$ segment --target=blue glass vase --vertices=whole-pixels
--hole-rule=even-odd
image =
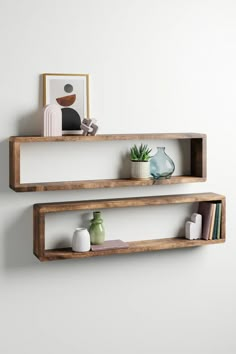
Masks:
[[[173,173],[175,169],[175,167],[174,163],[170,157],[165,153],[165,147],[157,147],[157,151],[155,155],[151,158],[150,163],[150,172],[151,176],[155,179],[163,179],[170,178]]]

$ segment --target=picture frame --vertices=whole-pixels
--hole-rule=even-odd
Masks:
[[[89,99],[89,75],[87,74],[43,73],[43,105],[56,104],[62,109],[62,135],[73,135],[82,134],[82,131],[80,127],[84,118],[90,118]]]

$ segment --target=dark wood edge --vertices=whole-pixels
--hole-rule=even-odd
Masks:
[[[20,185],[20,144],[19,142],[11,141],[9,143],[9,184],[10,188],[15,189],[15,187]]]
[[[226,238],[226,199],[224,196],[221,201],[222,205],[222,211],[221,228],[221,238],[225,240]]]
[[[35,205],[33,208],[33,251],[35,255],[39,258],[44,257],[45,253],[45,213],[41,212]]]
[[[35,208],[34,206],[33,211],[33,251],[35,255],[35,256],[39,257],[40,256],[39,247],[39,215],[38,208]]]
[[[202,138],[202,146],[203,144],[202,151],[202,168],[203,168],[202,172],[202,176],[203,178],[207,178],[207,140],[206,136]]]

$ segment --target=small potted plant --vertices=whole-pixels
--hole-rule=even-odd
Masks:
[[[141,144],[138,148],[137,145],[133,145],[130,150],[131,170],[131,178],[140,179],[146,179],[150,178],[150,160],[152,156],[150,154],[152,150],[152,149],[149,148],[147,144]]]

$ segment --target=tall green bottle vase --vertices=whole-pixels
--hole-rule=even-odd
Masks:
[[[91,220],[91,224],[89,228],[90,240],[92,245],[96,245],[103,244],[105,239],[105,230],[103,224],[103,220],[101,216],[101,212],[100,211],[96,211],[94,212],[93,213],[93,219]]]

